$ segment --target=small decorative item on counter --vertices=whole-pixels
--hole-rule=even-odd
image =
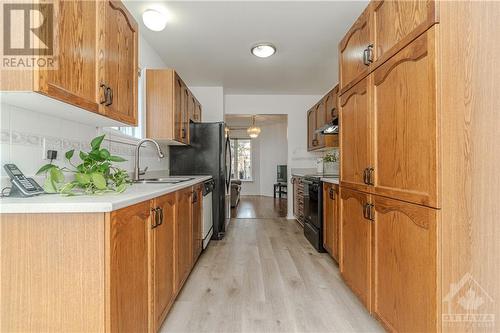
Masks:
[[[122,162],[127,161],[121,157],[112,155],[107,149],[100,147],[105,135],[94,138],[91,142],[91,151],[87,153],[80,151],[79,156],[82,162],[75,166],[72,161],[75,150],[70,150],[65,153],[65,157],[69,163],[74,169],[56,166],[51,163],[43,166],[38,170],[37,174],[45,173],[46,177],[43,189],[48,193],[58,193],[69,196],[80,194],[102,194],[108,192],[123,192],[131,182],[128,173],[124,170],[114,166],[112,162]],[[66,183],[63,171],[67,172],[71,172],[75,174],[74,180]]]
[[[323,158],[323,172],[326,174],[337,174],[339,173],[338,166],[338,154],[337,152],[333,152],[331,153],[327,153]]]

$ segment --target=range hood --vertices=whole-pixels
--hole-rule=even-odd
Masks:
[[[334,118],[332,121],[326,124],[315,131],[315,133],[319,134],[330,135],[338,134],[339,133],[338,118]]]

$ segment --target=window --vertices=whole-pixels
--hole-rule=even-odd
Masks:
[[[230,139],[231,146],[232,164],[231,169],[232,171],[231,175],[231,179],[238,179],[244,181],[252,181],[252,163],[251,152],[252,152],[250,139]]]

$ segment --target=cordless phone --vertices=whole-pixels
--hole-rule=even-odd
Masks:
[[[12,189],[9,196],[14,197],[28,197],[37,195],[45,193],[43,189],[34,179],[25,177],[24,175],[15,164],[5,164],[4,167],[11,180],[12,185]]]

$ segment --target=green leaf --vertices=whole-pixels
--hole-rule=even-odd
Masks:
[[[110,152],[106,149],[102,148],[99,152],[100,157],[104,159],[108,159],[110,156]]]
[[[41,173],[46,172],[52,168],[55,168],[56,166],[52,164],[47,164],[43,166],[37,171],[36,175],[41,174]]]
[[[50,176],[52,180],[56,183],[62,183],[64,180],[64,174],[56,167],[50,169]]]
[[[43,187],[45,192],[48,193],[57,193],[58,191],[56,185],[52,180],[50,174],[51,173],[48,173],[45,179],[45,181]]]
[[[91,141],[91,146],[93,150],[97,150],[99,149],[102,142],[105,136],[106,135],[102,135],[95,138]]]
[[[76,174],[75,175],[75,179],[78,183],[78,184],[82,185],[86,185],[91,182],[91,178],[89,175],[82,173],[78,173]]]
[[[127,186],[127,185],[123,183],[124,184],[119,184],[121,185],[117,186],[115,190],[119,193],[120,193],[124,192]]]
[[[83,161],[88,157],[88,154],[84,152],[80,151],[79,154],[80,159]]]
[[[94,184],[97,189],[102,190],[106,189],[107,187],[107,185],[106,180],[102,174],[95,172],[97,173],[92,173],[91,176],[92,183]]]
[[[72,190],[75,186],[76,185],[72,182],[66,184],[61,187],[60,192],[61,194],[70,195],[72,194]]]
[[[70,160],[73,157],[74,153],[74,149],[67,151],[65,154],[66,159]]]
[[[119,156],[116,156],[112,155],[108,157],[108,160],[114,162],[123,162],[127,161],[127,160]]]

